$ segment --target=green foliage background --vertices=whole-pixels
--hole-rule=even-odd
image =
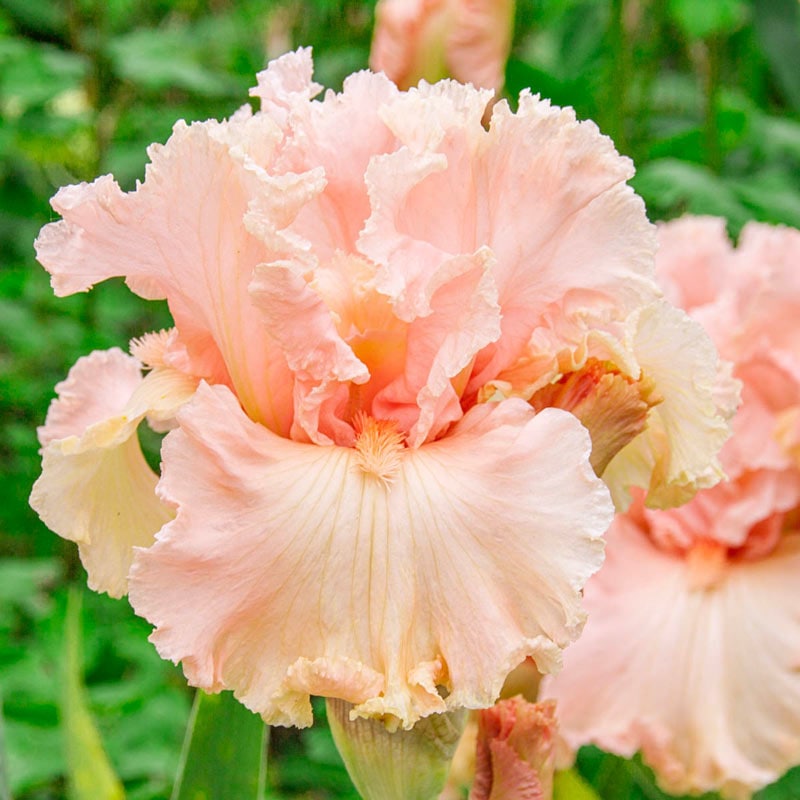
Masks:
[[[32,243],[41,225],[54,218],[47,201],[59,186],[113,172],[127,189],[143,176],[147,144],[167,140],[174,120],[229,116],[245,99],[266,59],[298,45],[314,46],[318,82],[337,89],[347,73],[367,66],[374,3],[358,0],[0,0],[0,486],[0,684],[5,722],[0,729],[0,799],[39,800],[79,796],[68,786],[64,680],[67,589],[85,582],[74,548],[46,530],[26,502],[39,468],[35,427],[42,422],[54,387],[81,354],[125,343],[133,336],[169,324],[166,308],[138,300],[119,283],[108,282],[87,295],[55,300],[43,270],[34,262]],[[638,165],[634,185],[646,201],[652,219],[664,219],[687,212],[724,215],[734,236],[749,219],[800,226],[800,4],[795,0],[518,0],[514,49],[506,75],[510,97],[526,86],[596,121]],[[88,702],[111,762],[130,800],[168,798],[192,701],[178,670],[160,660],[147,642],[148,626],[132,614],[128,605],[83,591],[83,653]],[[323,721],[309,731],[272,731],[267,796],[271,798],[355,798]],[[587,748],[579,756],[579,771],[604,799],[645,800],[664,798],[639,760],[624,761]],[[799,771],[758,795],[761,800],[800,798]]]

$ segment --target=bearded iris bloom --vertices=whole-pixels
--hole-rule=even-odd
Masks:
[[[667,295],[705,325],[742,385],[742,405],[734,420],[734,433],[720,454],[730,480],[703,491],[684,507],[659,511],[645,508],[640,498],[626,514],[617,517],[608,535],[607,561],[585,589],[589,620],[582,638],[566,655],[564,672],[545,683],[544,694],[557,699],[562,732],[573,748],[589,742],[628,757],[640,749],[666,790],[677,794],[718,790],[728,798],[745,799],[800,762],[800,704],[798,578],[800,567],[800,462],[797,449],[797,422],[800,411],[800,330],[797,325],[800,302],[800,231],[754,223],[746,225],[734,250],[726,236],[724,219],[687,217],[661,226],[657,269]]]
[[[698,327],[663,301],[653,278],[654,236],[641,201],[626,184],[633,168],[592,125],[525,93],[516,112],[497,103],[487,130],[481,121],[492,93],[446,81],[401,93],[385,76],[359,72],[319,101],[308,50],[277,59],[258,78],[259,112],[244,108],[227,121],[177,125],[166,146],[153,145],[144,183],[125,194],[111,176],[60,190],[52,203],[63,219],[43,228],[36,251],[61,296],[118,275],[145,299],[166,298],[176,327],[132,342],[131,355],[114,350],[81,358],[59,390],[42,431],[43,473],[33,489],[32,504],[55,532],[78,543],[91,587],[117,596],[128,590],[134,609],[155,625],[152,640],[163,657],[181,662],[190,683],[210,691],[228,689],[271,724],[309,725],[311,693],[346,700],[356,714],[407,727],[437,711],[491,706],[509,670],[529,656],[543,672],[558,669],[561,651],[582,628],[581,590],[599,566],[613,504],[597,472],[613,474],[619,500],[636,481],[681,494],[719,477],[714,454],[727,434],[724,405],[718,401],[716,355]],[[143,420],[170,431],[163,443],[161,476],[154,475],[141,456],[135,431]],[[609,415],[604,399],[609,381],[624,398],[621,413]],[[679,431],[688,419],[691,444]]]

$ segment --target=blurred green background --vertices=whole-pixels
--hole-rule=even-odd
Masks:
[[[313,45],[319,83],[338,89],[345,75],[367,65],[375,2],[356,0],[205,0],[0,0],[0,457],[3,495],[0,510],[0,686],[3,699],[5,758],[0,758],[0,799],[41,800],[68,796],[63,723],[64,620],[68,586],[85,583],[75,548],[46,530],[26,503],[39,467],[35,427],[42,422],[55,385],[79,356],[99,347],[124,346],[132,336],[169,324],[165,307],[140,300],[115,281],[86,294],[56,301],[31,246],[40,226],[54,218],[47,201],[59,186],[113,172],[126,189],[143,177],[147,144],[166,141],[174,121],[226,117],[247,100],[247,91],[267,59],[299,45]],[[518,0],[513,54],[507,68],[507,92],[512,98],[525,86],[596,121],[637,164],[636,188],[645,199],[652,219],[666,219],[687,211],[725,216],[734,237],[748,219],[800,226],[800,4],[795,0]],[[84,660],[89,702],[113,765],[131,800],[168,798],[192,698],[178,670],[160,660],[146,640],[148,625],[133,616],[128,605],[83,591]],[[308,731],[272,731],[267,794],[271,798],[355,798],[324,723]],[[578,767],[602,798],[641,800],[663,798],[644,766],[584,749]],[[758,796],[763,800],[800,798],[800,773],[796,771]]]

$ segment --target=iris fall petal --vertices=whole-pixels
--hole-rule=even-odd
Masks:
[[[571,415],[553,410],[536,415],[524,402],[513,400],[474,408],[447,436],[420,449],[403,449],[390,484],[360,467],[354,448],[313,446],[283,439],[247,419],[224,387],[201,387],[193,401],[179,413],[180,428],[168,435],[160,495],[178,510],[176,519],[162,530],[154,547],[138,552],[131,580],[132,605],[157,626],[152,639],[164,657],[181,661],[191,683],[209,689],[233,688],[239,698],[273,724],[310,725],[309,692],[342,697],[355,704],[354,713],[366,716],[391,715],[407,728],[421,717],[451,707],[481,707],[493,702],[509,669],[530,654],[544,671],[556,667],[560,651],[581,629],[580,586],[602,559],[602,533],[610,520],[606,492],[586,462],[576,470],[573,458],[541,457],[548,441],[557,440],[564,453],[588,452],[588,435]]]

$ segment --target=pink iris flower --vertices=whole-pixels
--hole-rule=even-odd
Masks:
[[[648,510],[638,500],[628,513],[617,517],[609,533],[605,565],[585,588],[589,621],[581,639],[566,655],[564,672],[545,681],[544,696],[557,698],[563,735],[572,747],[591,742],[627,757],[640,749],[664,788],[677,794],[718,790],[726,797],[744,799],[800,762],[800,579],[800,460],[797,449],[797,423],[800,405],[800,231],[752,223],[745,227],[735,250],[728,240],[723,219],[689,217],[660,226],[657,270],[667,295],[705,325],[742,385],[742,406],[734,421],[734,434],[720,455],[730,480],[701,492],[684,507],[665,511]]]
[[[492,93],[447,81],[402,93],[385,76],[360,72],[318,101],[309,51],[282,56],[258,76],[259,113],[246,106],[225,122],[178,123],[166,145],[152,145],[145,181],[126,194],[110,176],[60,190],[52,202],[62,219],[43,228],[36,249],[58,295],[72,294],[117,275],[145,299],[166,298],[176,327],[133,341],[130,356],[117,349],[86,356],[69,372],[41,430],[43,469],[30,502],[54,531],[77,542],[93,588],[117,596],[129,591],[133,608],[156,626],[151,638],[163,657],[182,663],[189,682],[210,691],[228,689],[271,724],[309,725],[311,694],[344,699],[360,717],[382,717],[407,728],[431,713],[492,705],[510,668],[531,656],[542,671],[553,671],[584,623],[581,588],[602,562],[603,536],[613,513],[602,471],[622,503],[632,484],[680,494],[717,479],[716,452],[728,431],[718,398],[716,355],[697,325],[662,301],[653,276],[654,235],[641,201],[626,184],[633,167],[593,125],[524,93],[514,114],[503,101],[495,106],[488,130],[481,122]],[[594,427],[608,419],[603,380],[620,390],[631,411],[611,417],[620,435],[590,437],[574,408]],[[135,431],[142,421],[167,431],[157,476],[143,459]]]

